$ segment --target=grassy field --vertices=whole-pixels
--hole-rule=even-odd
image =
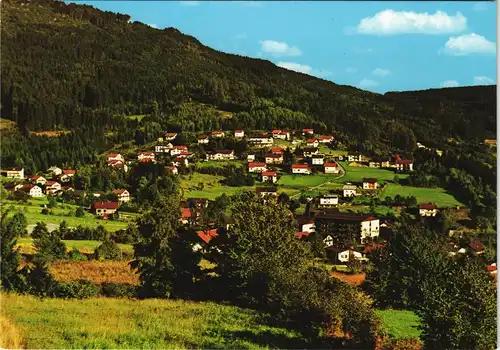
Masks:
[[[300,335],[289,330],[266,325],[263,318],[254,311],[211,303],[196,303],[177,300],[132,300],[104,298],[83,300],[39,299],[29,296],[2,293],[1,297],[2,301],[2,315],[13,323],[22,338],[25,348],[51,349],[74,348],[150,348],[174,349],[189,348],[238,348],[242,349],[257,348],[299,348],[314,347],[305,343]]]
[[[68,281],[87,280],[95,284],[112,283],[138,285],[139,283],[139,275],[132,271],[126,260],[102,260],[74,261],[66,261],[62,260],[54,263],[50,266],[50,270],[56,280],[68,282]]]
[[[205,198],[213,200],[223,194],[232,195],[239,191],[248,190],[254,190],[256,186],[250,186],[234,187],[221,184],[220,182],[225,177],[207,174],[195,173],[190,176],[182,176],[181,183],[181,187],[184,198],[194,197],[197,198]]]
[[[278,181],[277,184],[281,186],[293,187],[297,187],[301,188],[306,187],[311,187],[318,186],[324,183],[334,181],[339,175],[324,175],[320,174],[306,175],[301,175],[283,174]]]
[[[58,204],[58,207],[48,209],[53,213],[48,215],[40,214],[44,204],[45,206],[48,202],[45,197],[42,198],[35,198],[31,199],[25,204],[21,202],[6,200],[1,203],[5,209],[10,209],[10,215],[14,215],[18,211],[23,213],[25,215],[29,225],[33,225],[39,222],[44,222],[47,224],[54,224],[58,225],[65,220],[69,227],[75,227],[79,225],[86,227],[95,227],[102,225],[109,231],[114,231],[125,228],[127,227],[128,223],[123,221],[100,220],[90,213],[86,212],[83,217],[75,217],[74,214],[77,206],[66,204]]]
[[[364,166],[362,167],[349,166],[347,162],[339,162],[346,171],[345,175],[341,178],[339,178],[339,181],[344,183],[347,182],[361,182],[365,178],[376,178],[380,181],[393,181],[396,174],[401,180],[409,176],[406,174],[397,174],[391,170],[376,168],[372,168]]]
[[[69,250],[75,249],[86,253],[92,253],[101,243],[100,241],[88,240],[63,240],[64,243]],[[33,239],[28,237],[20,238],[17,241],[18,246],[21,248],[21,252],[28,254],[34,252],[33,243]],[[119,247],[124,251],[132,252],[133,250],[132,245],[128,244],[118,244]]]
[[[420,332],[418,328],[420,321],[417,315],[411,311],[405,310],[393,310],[389,309],[387,310],[377,310],[377,316],[381,318],[382,324],[382,330],[388,334],[390,338],[396,339],[405,338],[417,338],[420,336]]]
[[[398,194],[401,196],[415,196],[418,203],[426,203],[431,202],[435,204],[439,207],[450,207],[462,205],[462,203],[457,200],[450,194],[445,190],[441,188],[421,188],[406,186],[395,184],[388,184],[380,194],[380,198],[390,197],[394,197]]]
[[[201,161],[196,164],[200,168],[214,167],[219,168],[228,167],[226,166],[233,165],[240,167],[242,166],[246,163],[242,160],[222,161],[208,160],[210,161]]]

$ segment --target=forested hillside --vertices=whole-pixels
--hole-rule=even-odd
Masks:
[[[477,87],[465,89],[449,89],[410,93],[389,93],[384,96],[341,85],[278,67],[268,61],[222,53],[205,46],[195,39],[172,28],[158,30],[138,22],[130,23],[130,16],[101,11],[86,5],[67,4],[50,0],[32,1],[4,0],[2,4],[2,80],[1,84],[2,116],[17,122],[21,130],[51,130],[55,128],[89,128],[96,130],[112,127],[122,130],[137,127],[137,122],[118,120],[112,116],[158,113],[167,117],[155,120],[159,129],[175,125],[188,131],[203,131],[212,127],[265,129],[277,127],[296,128],[313,125],[317,130],[332,132],[348,146],[371,154],[385,154],[394,150],[409,154],[417,142],[439,143],[449,137],[461,139],[485,138],[495,134],[495,87]],[[190,101],[214,106],[218,109],[231,113],[232,118],[203,121],[183,112],[183,106]]]

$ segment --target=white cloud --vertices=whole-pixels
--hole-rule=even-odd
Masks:
[[[272,40],[265,40],[260,42],[261,46],[261,51],[270,54],[275,57],[288,56],[300,56],[302,53],[300,49],[294,46],[290,46],[284,42],[280,42]]]
[[[379,35],[410,34],[447,34],[461,32],[467,28],[467,19],[458,11],[455,16],[449,15],[445,12],[437,11],[433,14],[402,11],[396,11],[388,9],[375,14],[373,17],[367,17],[362,19],[356,28],[356,32],[360,34]]]
[[[476,2],[473,7],[473,11],[477,12],[481,12],[486,11],[490,8],[490,3],[485,1],[479,1],[481,2]],[[494,9],[493,7],[492,9]]]
[[[495,43],[488,40],[484,37],[474,33],[470,33],[472,34],[467,34],[456,37],[450,37],[446,43],[444,49],[440,50],[445,53],[458,56],[470,54],[474,53],[491,54],[496,54],[496,47]]]
[[[190,6],[192,7],[200,5],[200,1],[180,1],[179,3],[182,5],[186,6]]]
[[[390,70],[381,68],[377,68],[372,71],[372,74],[377,76],[384,77],[385,77],[392,73],[391,72]]]
[[[380,84],[379,83],[373,80],[367,79],[368,78],[364,78],[359,82],[358,87],[364,89],[368,89],[376,87]]]
[[[441,88],[443,88],[458,87],[459,85],[459,83],[455,80],[449,80],[442,82],[440,85]]]
[[[474,79],[474,85],[494,85],[495,83],[496,82],[492,79],[488,77],[484,76],[475,76]]]
[[[159,27],[155,24],[149,24],[147,25],[153,28],[157,29]]]
[[[319,77],[324,77],[328,76],[332,74],[332,72],[321,70],[316,70],[311,67],[311,66],[303,64],[301,64],[293,62],[283,62],[279,61],[276,65],[283,68],[297,72]]]
[[[344,70],[348,73],[354,73],[358,72],[358,69],[354,67],[349,67]]]

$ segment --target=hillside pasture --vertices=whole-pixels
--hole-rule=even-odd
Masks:
[[[139,283],[139,275],[134,272],[130,267],[127,260],[111,260],[65,261],[61,260],[54,263],[50,266],[50,270],[56,280],[66,282],[82,280],[87,280],[97,285],[107,283],[138,285]]]
[[[419,338],[420,334],[420,330],[418,328],[420,321],[419,317],[414,312],[407,310],[396,310],[388,309],[386,310],[376,310],[376,314],[381,320],[382,331],[386,333],[391,339],[414,338]]]
[[[76,250],[80,251],[84,253],[93,253],[94,251],[102,242],[93,240],[63,240],[63,242],[66,246],[67,250]],[[17,245],[20,249],[22,253],[29,254],[34,253],[33,239],[29,237],[23,237],[17,239]],[[118,244],[118,245],[122,251],[129,252],[133,251],[132,245],[128,244]]]
[[[182,176],[181,181],[181,187],[184,199],[192,197],[199,198],[206,198],[212,200],[218,197],[224,193],[227,195],[232,195],[240,191],[254,190],[256,186],[246,186],[236,187],[223,185],[221,182],[225,177],[216,175],[198,173],[194,173],[191,175]]]
[[[348,162],[339,162],[345,170],[345,175],[337,180],[340,182],[359,182],[363,181],[363,178],[376,178],[380,181],[388,181],[392,182],[396,175],[401,179],[408,177],[408,174],[402,174],[396,173],[392,170],[377,168],[373,168],[365,166],[350,166]]]
[[[404,186],[397,184],[390,183],[380,192],[379,198],[383,199],[390,196],[392,198],[398,195],[405,197],[412,196],[416,197],[418,203],[433,203],[440,207],[454,207],[464,205],[456,199],[444,189],[440,188],[421,188],[408,186]]]
[[[298,175],[290,174],[282,174],[277,183],[278,185],[283,186],[296,188],[311,187],[318,186],[325,183],[333,181],[339,176],[337,175],[330,175],[316,174],[306,175],[296,174]]]

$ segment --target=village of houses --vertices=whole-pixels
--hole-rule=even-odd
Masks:
[[[256,175],[262,185],[254,190],[262,196],[278,197],[278,189],[272,185],[279,181],[280,174],[291,174],[295,176],[309,176],[316,173],[341,177],[346,171],[339,162],[347,162],[365,167],[390,169],[397,173],[409,173],[413,171],[413,161],[394,155],[375,160],[356,153],[322,153],[321,149],[333,148],[335,138],[330,135],[316,135],[311,127],[297,131],[275,130],[264,133],[252,133],[247,136],[244,130],[224,131],[213,131],[208,135],[197,136],[198,145],[208,145],[211,140],[223,138],[245,139],[251,149],[243,159],[238,159],[234,150],[226,149],[205,152],[203,161],[231,162],[237,159],[244,162],[248,172]],[[335,263],[346,263],[353,259],[361,261],[367,260],[367,255],[373,248],[384,245],[385,240],[395,220],[379,218],[371,215],[341,212],[339,206],[349,204],[349,200],[359,195],[365,195],[380,188],[378,178],[367,178],[358,183],[347,182],[338,190],[308,199],[310,206],[307,214],[295,215],[298,226],[297,235],[298,239],[306,239],[322,223],[327,222],[337,227],[344,225],[352,225],[358,232],[358,246],[340,247],[334,245],[334,232],[322,237],[324,245]],[[111,153],[106,155],[107,165],[127,172],[131,167],[141,163],[165,163],[165,170],[175,175],[179,175],[179,169],[189,167],[193,158],[198,155],[194,150],[190,151],[187,145],[172,145],[179,133],[168,132],[159,137],[153,149],[138,152],[135,159],[127,159],[120,153]],[[56,196],[66,191],[76,191],[68,184],[77,171],[70,169],[62,169],[53,165],[43,175],[27,175],[22,168],[2,170],[2,176],[22,180],[26,182],[4,186],[11,191],[23,191],[31,197]],[[100,201],[98,193],[94,194],[96,200],[88,210],[100,218],[106,219],[119,210],[121,204],[132,200],[128,189],[114,189],[117,201]],[[181,223],[196,227],[209,201],[203,198],[188,198],[181,205]],[[474,241],[467,247],[460,247],[451,243],[448,248],[450,255],[468,253],[479,255],[485,252],[485,245],[478,241]],[[437,216],[439,208],[433,203],[420,203],[416,214],[425,218]],[[201,241],[194,249],[201,249],[217,236],[217,227],[197,232]],[[287,151],[294,153],[294,163],[285,162],[285,155]],[[288,141],[288,150],[275,144],[277,140]],[[496,275],[496,264],[487,268]],[[227,217],[227,225],[231,226],[231,220]],[[419,143],[417,147],[425,147]]]

